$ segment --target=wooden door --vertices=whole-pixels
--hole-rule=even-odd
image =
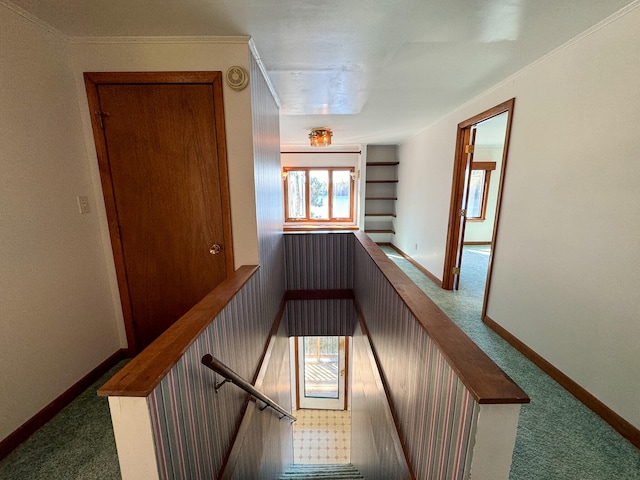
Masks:
[[[506,112],[508,113],[507,129],[505,135],[501,172],[499,182],[497,203],[492,237],[493,241],[489,265],[483,310],[483,317],[485,313],[491,277],[492,263],[492,258],[495,251],[504,178],[506,167],[510,134],[515,99],[513,98],[458,124],[452,188],[443,275],[442,288],[451,290],[459,286],[459,277],[456,269],[460,262],[464,236],[463,221],[460,214],[461,210],[466,203],[465,179],[468,173],[469,158],[465,150],[471,139],[471,130],[477,124]]]
[[[456,260],[454,272],[454,284],[453,289],[458,290],[459,286],[462,263],[464,240],[468,202],[472,166],[475,146],[476,130],[475,126],[465,130],[465,138],[468,138],[465,151],[465,165],[464,183],[462,191],[462,202],[460,211],[459,222],[458,249],[456,253]]]
[[[167,74],[86,74],[90,106],[94,114],[93,123],[118,278],[130,348],[137,352],[149,344],[224,279],[233,268],[221,81],[220,74]]]

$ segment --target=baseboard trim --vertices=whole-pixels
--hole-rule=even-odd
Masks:
[[[392,248],[419,270],[425,275],[439,287],[442,288],[442,281],[439,279],[410,256],[404,252],[392,243],[389,243],[384,245],[386,245]]]
[[[636,428],[619,415],[612,410],[590,393],[512,334],[489,317],[485,315],[483,318],[483,322],[527,358],[557,382],[570,393],[605,421],[636,447],[640,449],[640,429]]]
[[[79,395],[121,360],[128,357],[128,349],[120,349],[113,354],[68,389],[23,424],[21,426],[0,442],[0,461],[8,455],[19,445],[51,419]]]

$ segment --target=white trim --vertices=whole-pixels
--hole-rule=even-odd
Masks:
[[[320,154],[335,151],[347,153],[360,154],[363,152],[363,145],[359,144],[347,145],[339,145],[335,144],[328,147],[312,147],[307,143],[298,145],[292,144],[281,145],[280,150],[282,155],[289,153],[293,154],[297,153],[312,154]]]
[[[347,370],[345,350],[346,352],[346,336],[337,336],[339,345],[338,358],[338,375],[337,379],[338,391],[337,397],[308,397],[304,394],[305,376],[305,364],[304,339],[309,337],[300,336],[296,337],[298,341],[298,361],[299,369],[296,387],[299,392],[300,409],[344,410],[345,402],[345,379],[344,374]],[[336,336],[322,336],[327,338]]]
[[[159,474],[150,415],[146,397],[113,397],[108,397],[121,474],[123,480],[136,480],[140,479],[151,480],[159,479]]]
[[[518,422],[521,404],[513,404],[496,405],[492,404],[477,404],[479,409],[475,431],[473,452],[471,462],[469,476],[469,480],[508,480],[516,438]]]
[[[244,45],[248,44],[251,38],[250,36],[78,36],[70,38],[70,43],[75,44],[240,44]]]
[[[253,56],[273,97],[276,104],[279,110],[281,107],[281,101],[279,96],[269,76],[266,68],[258,52],[254,42],[251,37],[248,42],[249,49]]]

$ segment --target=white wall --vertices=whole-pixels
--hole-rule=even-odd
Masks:
[[[69,63],[67,42],[56,33],[31,21],[0,2],[0,333],[0,440],[4,438],[121,347],[122,339],[119,335],[103,247],[91,170],[88,165],[74,79]],[[76,201],[76,195],[88,195],[91,213],[80,215]]]
[[[395,233],[392,237],[392,243],[409,255],[437,277],[441,278],[444,266],[444,259],[450,198],[457,123],[455,119],[445,119],[399,146],[398,191],[396,206]]]
[[[86,71],[225,70],[233,64],[249,68],[248,37],[193,39],[103,39],[96,41],[67,38],[16,7],[0,2],[0,157],[0,358],[0,440],[8,435],[117,350],[126,346],[126,341],[82,72]],[[250,88],[238,93],[225,86],[224,92],[235,259],[236,266],[258,263]],[[92,213],[80,215],[76,202],[76,195],[88,195]]]
[[[640,106],[640,9],[637,4],[600,25],[517,74],[420,133],[401,147],[399,219],[403,221],[394,242],[406,252],[414,252],[409,246],[422,239],[416,258],[436,276],[442,273],[457,123],[515,96],[516,100],[514,119],[488,309],[488,315],[635,426],[640,428],[640,384],[637,373],[640,369],[638,350],[640,298],[636,291],[640,281],[638,240],[640,236],[640,217],[635,210],[640,201],[640,152],[637,147]]]

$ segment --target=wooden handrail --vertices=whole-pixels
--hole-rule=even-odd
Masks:
[[[98,391],[99,396],[109,396],[147,397],[161,381],[167,373],[178,361],[189,347],[205,329],[217,316],[258,270],[259,266],[242,266],[230,275],[170,327],[159,337],[117,373],[102,387]]]
[[[530,399],[524,391],[501,369],[396,265],[386,255],[363,231],[353,232],[356,238],[422,327],[437,346],[452,368],[477,402],[483,404],[529,403]]]

